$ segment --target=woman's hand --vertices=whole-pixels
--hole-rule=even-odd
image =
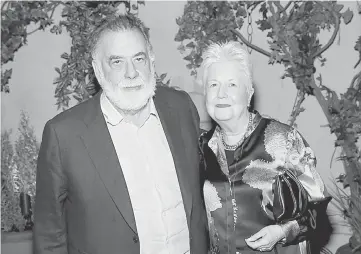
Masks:
[[[255,250],[264,251],[268,251],[272,250],[275,245],[286,237],[285,233],[281,226],[277,225],[271,225],[263,228],[255,234],[250,237],[247,239],[245,239],[246,244],[251,248]]]

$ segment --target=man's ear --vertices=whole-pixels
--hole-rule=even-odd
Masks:
[[[153,69],[155,73],[155,56],[153,51],[151,47],[152,46],[150,46],[147,51],[148,55],[148,59],[150,63],[150,67],[153,68]]]
[[[94,73],[98,81],[99,83],[101,79],[102,81],[102,77],[101,72],[98,65],[95,60],[92,61],[92,65],[94,72]]]
[[[152,66],[155,71],[155,61],[153,60],[152,59],[151,64]]]
[[[150,67],[150,72],[154,74],[154,78],[156,74],[155,67],[155,61],[154,61],[150,59],[150,64],[149,69]]]

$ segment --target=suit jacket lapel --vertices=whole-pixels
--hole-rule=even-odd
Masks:
[[[188,170],[190,170],[187,164],[187,160],[185,150],[186,148],[183,141],[183,138],[179,115],[177,109],[174,108],[168,103],[166,98],[161,98],[160,94],[156,94],[154,101],[157,111],[169,145],[173,158],[180,187],[183,201],[187,217],[188,227],[190,222],[190,217],[192,206],[192,194],[189,183],[190,179],[189,178]]]
[[[103,115],[100,106],[100,96],[98,95],[93,99],[94,107],[89,112],[89,116],[85,116],[84,121],[87,124],[88,128],[81,137],[83,142],[98,173],[112,199],[122,216],[134,233],[137,233],[136,225],[133,211],[125,179],[120,166],[116,152]]]

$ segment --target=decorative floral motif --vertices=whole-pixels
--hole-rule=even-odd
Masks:
[[[290,129],[286,134],[287,139],[286,140],[287,153],[285,163],[285,167],[293,170],[297,175],[301,175],[305,172],[304,165],[305,159],[304,161],[304,156],[306,147],[305,146],[302,138],[298,133],[296,129]]]
[[[213,254],[217,254],[219,253],[219,249],[217,244],[218,240],[218,234],[215,227],[211,212],[215,211],[218,209],[222,208],[222,204],[216,188],[212,183],[207,180],[206,180],[203,188],[204,194],[205,204],[207,215],[209,228],[211,240],[211,244],[210,253]]]
[[[297,131],[291,127],[271,119],[263,122],[265,127],[263,134],[265,140],[259,140],[260,135],[255,136],[256,145],[254,142],[249,142],[252,147],[247,147],[249,153],[255,152],[243,158],[248,160],[248,167],[242,162],[234,164],[238,167],[235,173],[235,181],[229,184],[241,185],[246,184],[250,186],[245,188],[254,188],[262,191],[262,196],[258,190],[255,198],[259,198],[259,202],[262,208],[270,219],[274,219],[272,210],[273,202],[273,193],[272,189],[276,176],[284,172],[286,168],[293,170],[310,195],[311,199],[315,200],[323,196],[323,190],[324,186],[319,174],[315,171],[316,159],[312,150]],[[233,216],[227,211],[226,216],[232,216],[234,225],[234,232],[236,232],[240,220],[242,220],[242,215],[239,211],[239,202],[236,202],[235,197],[240,189],[235,188],[234,197],[231,189],[230,193],[224,193],[228,196],[223,201],[223,185],[206,180],[204,186],[204,192],[211,244],[210,249],[210,254],[219,254],[223,249],[227,248],[227,242],[224,235],[219,232],[215,226],[215,223],[223,223],[225,215],[223,211],[222,202],[227,202],[231,201],[231,206],[227,208],[233,209]],[[220,139],[219,127],[217,127],[209,140],[203,140],[203,146],[208,145],[216,157],[221,170],[226,174],[228,173],[228,167],[223,145]],[[225,178],[221,181],[226,183]],[[213,217],[217,215],[217,220]],[[222,193],[222,199],[219,197]],[[257,146],[253,149],[253,145]]]
[[[288,149],[285,134],[286,136],[287,130],[287,126],[276,121],[271,121],[270,123],[265,130],[265,138],[264,143],[266,152],[270,155],[275,162],[276,164],[283,165],[286,159],[287,151]]]
[[[272,185],[276,176],[282,172],[277,170],[277,166],[275,162],[268,162],[261,160],[256,160],[251,162],[246,168],[244,173],[242,177],[243,182],[249,185],[254,188],[260,189],[262,192],[262,196],[261,205],[263,209],[266,213],[272,220],[274,214],[266,208],[273,204],[273,198]]]
[[[221,200],[219,196],[215,186],[210,182],[207,179],[204,184],[204,195],[206,207],[207,211],[212,212],[220,208],[222,208]]]
[[[308,176],[314,180],[318,188],[316,196],[322,197],[324,190],[324,185],[322,180],[319,174],[315,169],[316,165],[316,158],[312,149],[308,146],[306,146],[304,140],[296,129],[292,128],[291,130],[287,132],[287,142],[288,152],[285,163],[285,167],[292,169],[299,176],[303,175]],[[309,194],[312,190],[308,190]]]
[[[269,184],[272,183],[275,176],[281,173],[281,171],[278,171],[276,166],[275,168],[275,163],[263,161],[264,160],[254,160],[256,161],[251,161],[249,165],[247,166],[245,171],[242,177],[243,182],[247,183],[249,185],[254,188],[261,189],[259,190],[268,189]]]
[[[246,168],[242,178],[243,181],[252,187],[262,190],[262,206],[265,212],[270,215],[266,208],[269,205],[273,205],[273,198],[272,185],[276,176],[281,173],[286,168],[293,170],[296,174],[298,176],[304,175],[304,178],[312,179],[316,184],[309,187],[305,186],[309,193],[313,193],[317,197],[323,195],[324,185],[322,180],[315,168],[316,164],[316,159],[312,150],[310,147],[306,146],[303,139],[297,130],[279,122],[272,120],[265,130],[265,138],[264,142],[265,150],[273,159],[269,162],[259,159],[250,162],[250,163]]]

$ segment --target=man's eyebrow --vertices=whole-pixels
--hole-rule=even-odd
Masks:
[[[123,59],[127,58],[124,56],[116,55],[112,55],[107,59],[112,60]],[[136,53],[136,54],[132,56],[132,58],[142,56],[146,57],[148,55],[144,52],[140,52]]]
[[[135,57],[142,56],[146,57],[148,55],[144,52],[139,52],[132,57]]]
[[[109,59],[110,60],[119,59],[123,59],[126,57],[122,56],[116,55],[113,55],[109,56],[108,60]]]

